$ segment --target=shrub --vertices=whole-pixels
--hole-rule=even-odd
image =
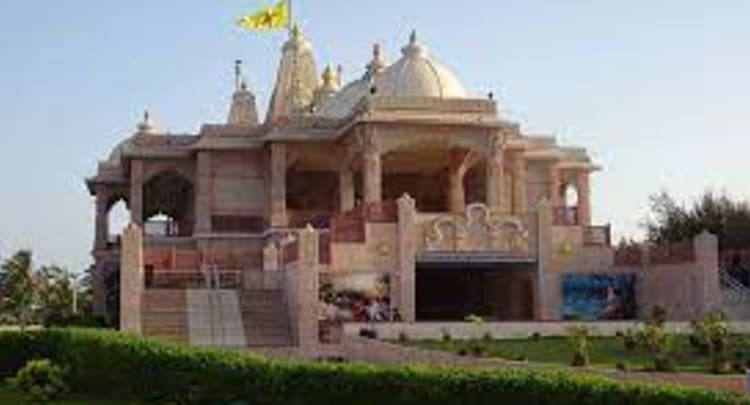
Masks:
[[[590,334],[590,329],[585,326],[572,326],[567,329],[569,338],[573,347],[573,358],[571,364],[572,366],[577,367],[587,366],[589,363],[589,355],[588,338]]]
[[[489,342],[493,340],[493,336],[491,332],[490,331],[486,331],[483,335],[482,338],[485,342]]]
[[[398,341],[401,342],[406,342],[410,339],[409,338],[408,334],[404,331],[400,331],[398,335]]]
[[[636,348],[638,343],[640,332],[636,327],[626,328],[624,331],[618,331],[619,335],[618,337],[626,351],[634,351]]]
[[[622,371],[630,371],[631,367],[630,366],[627,362],[621,361],[622,362],[617,362],[615,366],[617,370]]]
[[[534,341],[540,341],[541,339],[541,334],[538,332],[533,332],[531,336],[531,340]]]
[[[9,385],[14,388],[27,394],[31,400],[39,402],[45,402],[59,398],[69,390],[64,380],[64,371],[58,366],[54,364],[48,359],[37,359],[28,361],[25,366],[18,371],[15,377],[8,379]]]
[[[352,363],[330,363],[266,359],[242,352],[200,348],[189,348],[109,331],[51,329],[31,332],[0,332],[0,372],[7,374],[15,372],[12,366],[34,358],[45,357],[68,367],[67,380],[73,391],[106,398],[113,397],[139,403],[248,403],[264,405],[286,404],[345,403],[368,405],[381,404],[398,405],[427,403],[445,405],[454,403],[491,404],[501,402],[508,405],[527,404],[591,405],[605,403],[613,404],[662,405],[672,404],[709,405],[750,404],[750,399],[739,395],[668,385],[655,385],[612,380],[604,377],[574,373],[503,368],[494,370],[459,369],[447,367],[405,366],[384,367]]]
[[[668,313],[666,309],[656,304],[652,309],[648,323],[652,324],[656,324],[660,326],[666,322]]]

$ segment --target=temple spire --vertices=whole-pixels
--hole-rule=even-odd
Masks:
[[[293,116],[306,113],[314,98],[314,93],[318,85],[318,75],[311,45],[304,36],[299,25],[295,23],[290,32],[289,39],[284,43],[276,81],[268,110],[266,121],[273,124],[279,123]]]
[[[229,125],[246,126],[254,126],[258,125],[258,118],[256,106],[255,95],[249,90],[245,81],[242,77],[241,60],[235,60],[235,91],[233,95],[229,114],[227,122]]]

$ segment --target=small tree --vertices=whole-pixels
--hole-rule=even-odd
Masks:
[[[54,265],[52,266],[44,266],[39,271],[39,275],[40,303],[43,321],[46,325],[62,324],[72,318],[73,314],[73,296],[76,288],[73,277],[66,269]]]
[[[15,319],[22,329],[32,320],[35,308],[36,294],[36,290],[33,267],[32,254],[30,250],[21,250],[5,261],[0,267],[0,271],[2,275],[2,299],[0,303],[3,312]]]
[[[572,326],[567,329],[569,338],[573,348],[572,366],[579,367],[587,366],[589,363],[589,344],[588,339],[590,335],[590,329],[585,326]]]

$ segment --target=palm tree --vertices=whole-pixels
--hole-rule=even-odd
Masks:
[[[0,270],[2,277],[2,298],[0,301],[0,307],[5,312],[12,316],[19,324],[22,330],[30,319],[32,314],[35,295],[35,289],[34,274],[32,258],[32,252],[28,250],[20,250],[7,260],[0,266]]]

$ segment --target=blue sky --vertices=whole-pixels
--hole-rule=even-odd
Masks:
[[[360,75],[374,41],[382,42],[387,59],[394,60],[413,27],[435,56],[453,69],[469,90],[481,96],[492,90],[501,100],[507,117],[519,121],[528,132],[556,135],[562,143],[585,146],[605,169],[593,177],[593,206],[596,223],[612,222],[617,235],[637,234],[650,195],[664,188],[679,198],[690,198],[708,187],[750,199],[750,122],[750,1],[660,0],[603,1],[391,0],[294,0],[295,12],[315,48],[318,63],[342,63],[346,80]],[[82,183],[112,146],[127,136],[146,107],[161,126],[173,132],[195,132],[202,122],[224,121],[232,86],[232,60],[244,58],[246,74],[262,105],[266,104],[284,34],[257,35],[240,32],[232,23],[236,17],[265,3],[257,0],[70,0],[66,1],[6,0],[1,6],[0,52],[0,258],[22,247],[33,248],[40,262],[56,262],[77,271],[88,264],[93,228],[93,204]]]

